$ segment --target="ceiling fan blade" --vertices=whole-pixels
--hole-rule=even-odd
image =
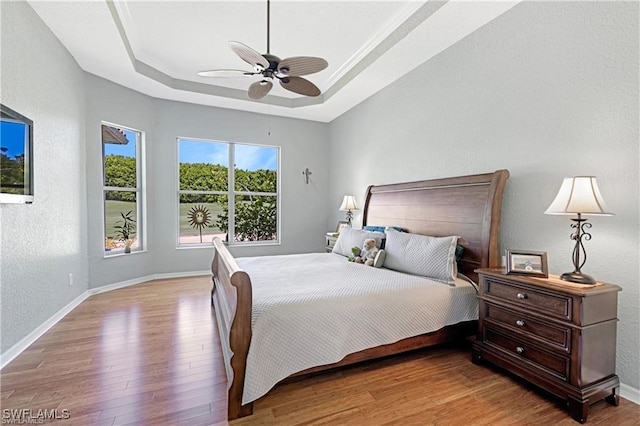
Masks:
[[[260,99],[267,95],[271,89],[273,85],[271,81],[261,80],[263,81],[256,82],[251,85],[248,90],[248,94],[251,99]]]
[[[282,75],[299,76],[306,75],[315,73],[325,69],[328,65],[327,61],[322,58],[314,57],[299,56],[297,57],[284,58],[278,65],[278,70]]]
[[[215,70],[211,70],[201,71],[197,73],[199,76],[206,77],[239,77],[250,76],[254,75],[258,73],[232,69],[217,69]]]
[[[293,77],[286,77],[280,80],[280,83],[282,87],[290,91],[300,94],[308,96],[317,96],[321,93],[317,86],[305,79],[301,77],[291,76]]]
[[[254,67],[258,65],[265,69],[269,67],[269,61],[263,56],[256,51],[242,43],[234,41],[230,41],[229,45],[234,52],[242,59],[249,64]]]

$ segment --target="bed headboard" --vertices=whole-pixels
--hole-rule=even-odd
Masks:
[[[367,190],[364,208],[363,225],[388,226],[398,226],[411,233],[435,236],[460,236],[459,244],[465,248],[462,258],[458,264],[459,271],[477,281],[477,275],[474,270],[481,267],[498,267],[502,264],[499,249],[499,234],[502,199],[505,185],[509,175],[508,170],[499,170],[491,173],[385,185],[372,185]]]

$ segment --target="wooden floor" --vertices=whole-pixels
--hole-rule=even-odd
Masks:
[[[33,417],[42,409],[69,418],[45,422],[57,425],[226,425],[226,381],[215,324],[209,301],[210,277],[198,277],[151,282],[92,296],[53,327],[0,372],[0,402],[4,424],[13,410],[30,410]],[[254,405],[254,415],[231,423],[235,425],[381,425],[390,424],[413,425],[576,425],[558,401],[490,368],[471,364],[468,344],[457,347],[440,347],[287,382],[278,386]],[[591,406],[588,425],[636,425],[640,423],[640,407],[622,398],[617,408],[600,401]]]

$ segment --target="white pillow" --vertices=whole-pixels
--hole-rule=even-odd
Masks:
[[[453,286],[457,275],[457,265],[455,259],[455,252],[458,236],[442,237],[435,237],[391,231],[387,233],[385,248],[386,256],[383,267],[398,271],[430,278]]]
[[[339,254],[348,257],[353,256],[352,251],[351,251],[353,247],[357,247],[361,249],[365,240],[371,238],[376,240],[376,246],[380,248],[382,239],[385,239],[385,234],[377,232],[372,232],[355,229],[348,227],[342,228],[342,230],[333,248],[333,253]]]

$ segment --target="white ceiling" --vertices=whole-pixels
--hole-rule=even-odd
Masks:
[[[197,71],[222,68],[252,70],[228,46],[227,41],[239,41],[262,53],[266,53],[267,23],[266,0],[203,1],[29,1],[33,8],[74,57],[83,70],[154,97],[241,110],[326,122],[332,120],[515,5],[518,1],[442,1],[271,0],[270,51],[281,58],[292,56],[317,56],[325,58],[329,64],[327,69],[306,77],[319,87],[323,94],[313,98],[297,95],[276,85],[267,97],[259,101],[249,100],[245,89],[259,77],[245,77],[225,79],[198,77]]]

